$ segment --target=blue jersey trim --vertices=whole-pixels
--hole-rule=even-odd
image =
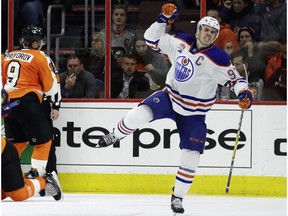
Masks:
[[[183,33],[177,33],[175,36],[175,38],[177,38],[185,41],[186,43],[191,44],[196,40],[196,37],[195,36]]]
[[[175,100],[176,99],[171,98],[172,101],[178,105],[183,109],[190,112],[203,112],[203,114],[205,114],[212,108],[205,109],[207,110],[196,108],[198,109],[190,109],[181,105],[180,103]]]
[[[190,52],[193,54],[198,53],[202,53],[218,65],[221,66],[229,66],[231,63],[230,58],[227,53],[218,47],[213,45],[211,45],[202,49],[200,49],[194,52],[192,50],[196,49],[196,47],[195,42],[193,45],[192,43],[197,40],[195,36],[183,33],[178,33],[174,36],[177,38],[186,42],[191,45]]]
[[[196,101],[203,102],[213,102],[216,98],[216,96],[215,96],[212,98],[206,99],[202,99],[186,95],[182,95],[177,91],[172,89],[172,87],[170,85],[166,84],[167,87],[175,94],[181,96],[181,98],[183,98]]]

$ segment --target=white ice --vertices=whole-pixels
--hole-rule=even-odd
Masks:
[[[108,194],[78,194],[64,193],[64,200],[56,202],[52,197],[34,197],[22,202],[15,202],[10,199],[3,200],[1,203],[1,216],[173,216],[170,207],[170,196],[166,195],[130,195]],[[184,198],[183,204],[186,212],[180,216],[268,216],[286,216],[287,212],[287,202],[286,198],[269,198],[249,197],[221,196],[202,196],[190,195]]]

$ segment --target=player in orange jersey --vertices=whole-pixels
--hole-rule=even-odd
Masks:
[[[21,44],[23,49],[10,52],[5,55],[2,67],[2,73],[5,83],[4,87],[12,101],[19,100],[20,104],[11,111],[8,117],[4,119],[5,130],[6,138],[15,144],[20,157],[29,142],[34,147],[31,160],[31,170],[35,174],[34,177],[39,176],[43,176],[46,172],[46,167],[52,140],[52,132],[50,122],[41,106],[44,94],[53,97],[59,93],[59,89],[56,74],[57,73],[53,62],[41,49],[45,43],[46,37],[42,28],[33,26],[28,26],[23,29],[21,36]]]
[[[39,191],[44,189],[48,191],[50,195],[52,195],[55,200],[61,200],[62,193],[59,185],[55,178],[54,174],[47,173],[43,176],[39,176],[34,179],[23,178],[22,173],[19,157],[17,150],[13,144],[2,136],[1,137],[1,201],[7,197],[11,197],[10,198],[15,201],[22,201],[27,199],[33,196],[39,192]],[[9,98],[6,92],[2,88],[1,95],[1,114],[2,118],[7,117],[12,107],[19,105],[20,100],[15,100],[11,103],[9,103]]]

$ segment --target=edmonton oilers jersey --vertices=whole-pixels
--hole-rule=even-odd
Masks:
[[[166,81],[166,85],[174,110],[181,115],[204,115],[209,111],[216,100],[216,91],[219,84],[227,87],[238,95],[241,90],[249,88],[246,80],[240,76],[236,69],[231,63],[229,56],[221,49],[213,45],[205,48],[199,49],[196,48],[196,40],[195,36],[184,34],[177,34],[173,36],[165,33],[165,28],[166,24],[155,22],[147,29],[144,35],[147,44],[152,47],[155,51],[168,55],[169,58],[172,65],[167,75]]]

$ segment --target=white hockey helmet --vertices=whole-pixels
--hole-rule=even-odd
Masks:
[[[199,28],[203,26],[201,25],[206,25],[213,28],[217,30],[217,34],[216,38],[218,37],[220,29],[220,25],[218,21],[213,17],[207,16],[204,17],[198,22],[197,27],[197,31],[198,31],[201,29]]]

